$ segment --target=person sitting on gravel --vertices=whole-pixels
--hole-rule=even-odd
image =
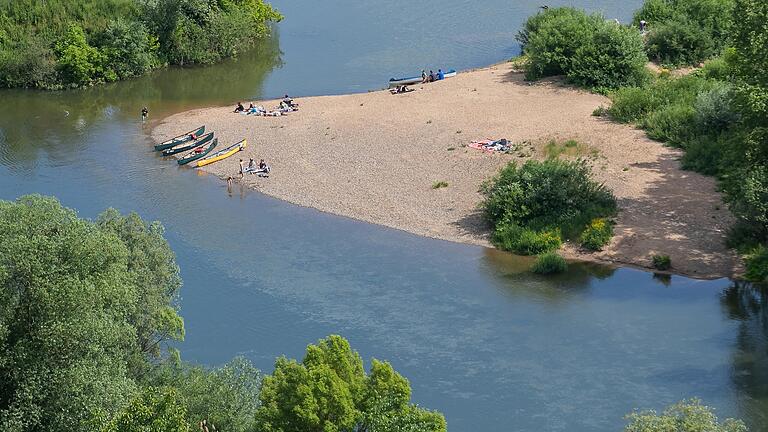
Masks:
[[[245,109],[241,102],[238,102],[238,103],[234,111],[236,113],[240,113],[245,111]]]

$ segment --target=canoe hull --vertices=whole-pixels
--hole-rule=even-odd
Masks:
[[[205,131],[205,125],[200,127],[163,142],[154,146],[155,151],[161,151],[170,148],[188,141],[190,141],[190,134],[194,134],[198,136],[202,135]]]
[[[195,167],[202,167],[216,162],[227,158],[245,149],[247,143],[245,139],[241,141],[216,153],[196,162]]]
[[[390,79],[388,83],[390,88],[395,87],[401,85],[408,85],[417,84],[422,82],[421,76],[413,76],[415,77],[400,78],[396,78]],[[444,78],[448,78],[453,77],[457,75],[457,71],[455,69],[447,70],[444,74]]]
[[[211,132],[198,138],[197,140],[188,142],[183,144],[177,144],[176,146],[166,149],[162,151],[163,156],[168,156],[187,151],[205,144],[209,142],[213,139],[213,132]]]
[[[180,165],[184,165],[188,163],[192,162],[207,156],[218,144],[218,139],[216,138],[209,144],[203,152],[191,155],[178,160],[177,163]]]

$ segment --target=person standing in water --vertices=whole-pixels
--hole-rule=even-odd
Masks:
[[[146,106],[142,108],[141,112],[142,122],[146,121],[146,120],[148,116],[148,109]]]

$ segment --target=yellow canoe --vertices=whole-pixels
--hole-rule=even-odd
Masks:
[[[208,156],[198,161],[195,166],[198,167],[202,167],[215,162],[225,159],[246,148],[246,141],[244,138],[243,140],[219,151]]]

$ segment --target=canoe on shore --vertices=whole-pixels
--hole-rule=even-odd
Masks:
[[[172,138],[154,146],[155,151],[161,151],[182,143],[192,140],[191,139],[190,135],[201,136],[205,131],[205,125],[198,128]]]
[[[389,81],[389,87],[395,87],[401,85],[410,85],[420,83],[422,82],[422,76],[412,76],[414,77],[398,78],[391,78]],[[457,71],[453,69],[447,71],[443,74],[445,78],[453,77],[457,75]]]
[[[246,141],[244,138],[243,140],[223,149],[204,158],[197,161],[195,165],[197,167],[202,167],[210,164],[227,158],[231,156],[240,151],[244,150],[246,146]]]
[[[214,132],[209,133],[199,137],[193,141],[188,141],[174,146],[166,149],[162,151],[163,156],[168,156],[187,151],[205,144],[211,141],[213,138]]]
[[[188,163],[202,158],[206,156],[216,147],[218,143],[218,139],[217,138],[212,141],[206,145],[199,146],[197,147],[176,162],[180,165],[184,165]]]

